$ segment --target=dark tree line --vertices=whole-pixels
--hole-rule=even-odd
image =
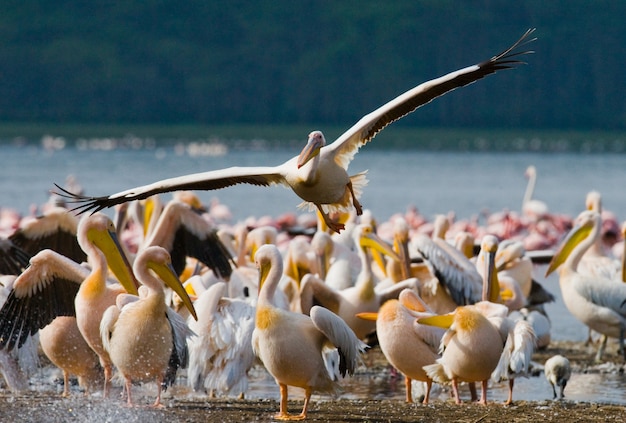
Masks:
[[[190,123],[213,124],[238,123],[291,124],[306,123],[349,124],[389,99],[419,83],[492,56],[512,43],[529,27],[536,27],[535,55],[527,57],[528,66],[491,77],[438,100],[403,121],[400,125],[445,126],[624,129],[626,125],[626,24],[626,2],[566,0],[509,2],[505,0],[459,1],[400,0],[391,2],[346,0],[250,1],[165,0],[149,2],[11,0],[4,2],[0,20],[0,121],[27,121],[125,123]]]

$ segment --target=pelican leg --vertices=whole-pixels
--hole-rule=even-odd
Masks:
[[[315,204],[318,209],[325,223],[329,228],[335,232],[340,233],[341,230],[345,229],[345,225],[340,223],[333,222],[319,204]]]
[[[487,403],[487,396],[488,382],[488,378],[487,380],[483,380],[481,383],[481,397],[479,403],[479,404],[484,405],[488,404]]]
[[[69,381],[69,374],[67,371],[63,370],[64,389],[63,390],[62,397],[66,398],[70,396]]]
[[[104,385],[103,398],[108,398],[109,393],[110,389],[110,384],[112,376],[112,369],[110,364],[103,365],[104,369]]]
[[[305,391],[305,398],[303,408],[301,413],[298,417],[297,415],[297,420],[302,420],[306,419],[307,411],[310,399],[312,393],[312,389],[308,387]]]
[[[471,382],[468,384],[469,386],[471,401],[473,402],[477,402],[478,400],[477,392],[475,382]]]
[[[608,338],[607,336],[603,334],[601,338],[599,347],[594,360],[595,360],[596,363],[600,363],[602,360],[603,355],[605,350]]]
[[[411,378],[410,378],[407,376],[405,376],[406,396],[406,401],[407,403],[411,403],[413,402],[412,393],[412,389]]]
[[[125,386],[127,394],[127,406],[132,407],[133,405],[131,395],[132,382],[130,378],[125,378]]]
[[[426,382],[426,390],[424,398],[422,402],[423,404],[427,404],[429,403],[429,399],[430,393],[432,386],[432,380],[428,379]]]
[[[455,378],[453,378],[451,382],[452,384],[452,388],[454,397],[456,404],[461,404],[461,402],[458,389],[458,380]]]
[[[360,204],[355,195],[353,190],[352,181],[348,182],[347,187],[349,190],[352,197],[353,202],[353,206],[355,207],[356,212],[359,217],[363,213],[361,204]]]
[[[626,361],[626,351],[624,348],[624,329],[625,328],[621,327],[619,329],[619,352],[622,353],[622,357],[624,358],[624,361]]]
[[[164,407],[161,401],[162,385],[163,377],[159,377],[161,378],[157,378],[157,395],[155,401],[152,405],[152,407],[157,408],[162,408]]]
[[[514,380],[512,377],[510,380],[509,378],[509,389],[508,398],[504,403],[505,405],[509,405],[512,404],[512,403]]]

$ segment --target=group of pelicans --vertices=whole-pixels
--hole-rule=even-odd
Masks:
[[[91,197],[57,186],[57,193],[73,209],[53,208],[39,218],[29,219],[1,243],[3,284],[7,299],[0,310],[0,358],[7,383],[17,390],[26,384],[17,366],[38,341],[45,355],[64,372],[64,395],[69,395],[69,374],[75,374],[86,392],[93,392],[101,380],[104,398],[110,395],[111,376],[116,372],[124,379],[123,393],[131,406],[133,383],[151,381],[158,385],[154,406],[161,406],[161,389],[177,381],[178,369],[187,368],[187,383],[196,390],[245,394],[248,370],[259,360],[280,387],[280,419],[304,419],[312,392],[336,392],[338,377],[354,374],[368,345],[378,344],[389,363],[406,377],[407,401],[412,401],[411,380],[426,382],[425,402],[429,401],[431,383],[450,384],[455,401],[460,404],[459,383],[469,383],[471,398],[486,404],[489,379],[508,380],[511,403],[515,378],[528,373],[533,351],[550,343],[550,323],[541,305],[554,299],[532,276],[533,266],[522,241],[507,235],[517,232],[511,214],[505,215],[500,233],[458,231],[454,239],[449,239],[450,218],[438,216],[429,235],[416,230],[409,216],[392,219],[385,234],[358,200],[367,182],[365,172],[350,176],[346,171],[356,152],[386,126],[445,93],[521,63],[517,58],[531,52],[516,50],[530,41],[531,29],[509,48],[492,58],[419,85],[363,117],[333,143],[327,145],[322,131],[312,131],[301,154],[278,166],[228,168],[163,180],[108,196]],[[558,271],[564,303],[575,317],[603,336],[596,359],[601,361],[608,337],[618,338],[622,355],[626,315],[626,289],[622,264],[606,256],[601,240],[600,194],[591,193],[587,209],[574,222],[568,237],[549,258],[548,273]],[[292,189],[318,217],[311,231],[279,231],[273,226],[213,226],[193,190],[213,190],[243,183],[266,186],[280,183]],[[546,377],[562,391],[570,374],[567,358],[557,357],[546,364]],[[304,388],[305,400],[301,414],[292,416],[287,411],[288,386]],[[550,221],[541,205],[528,199],[525,204],[537,228]],[[175,199],[160,207],[159,194],[176,191]],[[115,223],[99,210],[116,206]],[[71,211],[94,212],[79,219]],[[478,381],[483,389],[479,400],[475,389]]]
[[[280,418],[305,417],[311,392],[337,392],[338,378],[355,372],[368,345],[378,345],[390,365],[406,377],[406,401],[413,401],[412,380],[425,382],[423,402],[428,403],[432,382],[451,385],[455,401],[460,404],[459,383],[468,381],[473,399],[485,404],[489,380],[510,382],[507,403],[511,403],[515,377],[527,375],[534,351],[550,343],[550,322],[542,306],[554,298],[533,278],[533,263],[520,240],[500,240],[491,234],[482,236],[479,250],[472,233],[459,231],[451,239],[449,217],[437,215],[429,232],[409,224],[410,213],[393,217],[391,235],[380,238],[376,219],[366,210],[360,217],[353,213],[339,217],[345,227],[341,233],[333,232],[318,213],[317,227],[280,230],[273,226],[218,225],[192,192],[180,192],[163,207],[158,196],[127,203],[116,209],[115,222],[100,212],[80,218],[63,207],[51,207],[41,217],[24,219],[17,230],[2,242],[2,283],[7,298],[0,312],[1,367],[9,388],[18,390],[28,387],[28,380],[18,367],[39,346],[48,359],[64,372],[64,396],[70,395],[70,375],[75,375],[86,394],[102,388],[104,398],[109,395],[111,378],[116,370],[125,381],[123,389],[128,404],[133,404],[131,392],[135,382],[156,382],[158,393],[153,405],[160,406],[161,389],[175,382],[182,367],[189,387],[199,392],[244,395],[248,386],[248,371],[260,361],[280,387]],[[587,195],[587,208],[575,221],[569,235],[552,256],[547,273],[559,270],[563,300],[573,315],[603,336],[596,359],[601,360],[607,336],[618,338],[622,350],[626,296],[622,264],[607,255],[602,239],[601,203],[599,192]],[[570,373],[568,360],[558,355],[545,363],[545,374],[562,395]],[[304,388],[306,401],[299,417],[287,413],[287,386]],[[481,382],[482,393],[479,399],[473,384]],[[604,270],[605,278],[590,274]]]

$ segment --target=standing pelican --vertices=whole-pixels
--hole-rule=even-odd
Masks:
[[[546,272],[546,276],[559,268],[559,281],[564,302],[569,311],[580,321],[593,330],[601,334],[619,339],[619,350],[626,360],[626,351],[624,347],[624,336],[626,329],[626,285],[607,278],[586,276],[577,271],[577,267],[584,254],[593,244],[600,234],[599,230],[601,217],[599,213],[587,210],[582,212],[575,221],[575,225],[555,254]],[[596,362],[601,360],[606,344],[606,338],[604,338],[595,356]]]
[[[335,347],[339,350],[340,361],[339,368],[342,375],[353,374],[359,360],[359,354],[365,350],[365,344],[358,339],[344,321],[333,313],[322,307],[315,306],[311,309],[310,316],[292,312],[276,307],[273,298],[283,272],[282,258],[277,248],[272,245],[263,245],[254,256],[260,274],[259,291],[256,314],[256,322],[252,340],[253,349],[280,387],[280,411],[276,418],[280,420],[301,420],[306,418],[308,404],[313,391],[335,392],[337,385],[329,375],[322,357],[322,349]],[[288,386],[296,386],[305,390],[305,400],[301,414],[297,416],[289,415],[287,410]]]
[[[412,380],[418,380],[426,383],[426,390],[423,403],[428,404],[432,384],[432,380],[426,373],[423,367],[427,365],[434,364],[439,356],[438,351],[441,340],[444,333],[443,329],[417,323],[417,319],[434,314],[412,289],[405,289],[400,294],[398,300],[392,299],[384,303],[377,313],[359,313],[358,317],[366,319],[374,319],[376,323],[376,331],[380,347],[388,362],[405,376],[406,396],[406,402],[412,403]]]
[[[165,381],[168,366],[171,362],[186,366],[186,338],[192,334],[183,318],[166,305],[163,282],[178,294],[193,316],[197,319],[194,308],[189,297],[172,266],[169,253],[163,247],[153,246],[141,250],[134,263],[133,270],[142,284],[142,296],[129,301],[128,296],[119,296],[116,305],[112,305],[105,311],[100,324],[100,332],[104,349],[108,352],[112,362],[124,378],[128,405],[133,406],[131,391],[133,382],[155,381],[157,385],[157,395],[153,407],[160,407],[162,385]],[[154,277],[152,271],[160,278]],[[170,359],[174,354],[175,360]]]
[[[332,221],[328,215],[334,211],[347,211],[353,207],[359,215],[363,211],[358,199],[366,183],[365,171],[349,177],[346,169],[360,147],[364,145],[386,126],[447,92],[472,83],[502,69],[512,68],[522,63],[518,57],[531,51],[515,51],[519,47],[534,40],[528,38],[535,30],[530,28],[518,41],[501,53],[481,63],[458,70],[419,85],[390,101],[362,118],[334,142],[328,145],[321,131],[313,131],[309,135],[307,144],[299,155],[276,167],[236,167],[168,179],[108,196],[98,197],[88,197],[70,192],[57,185],[61,195],[82,204],[75,208],[82,211],[97,210],[136,199],[142,199],[158,193],[180,190],[214,190],[242,183],[265,186],[281,184],[289,187],[313,209],[317,208],[326,224],[337,233],[344,228],[343,224]]]
[[[133,276],[128,262],[121,252],[113,223],[105,214],[97,213],[81,219],[78,228],[78,242],[87,255],[91,269],[86,268],[71,260],[50,250],[43,250],[30,260],[31,265],[15,280],[14,287],[0,313],[0,348],[7,347],[11,349],[16,345],[21,346],[27,337],[47,325],[60,315],[75,315],[78,327],[85,340],[98,356],[104,369],[104,396],[108,395],[109,385],[113,366],[108,353],[103,347],[99,329],[101,317],[105,310],[116,301],[117,296],[122,293],[137,293],[137,283]],[[108,268],[112,270],[121,284],[111,284],[107,282]]]

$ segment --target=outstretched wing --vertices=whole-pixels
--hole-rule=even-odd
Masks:
[[[438,78],[423,83],[399,96],[360,119],[357,123],[326,148],[335,150],[336,160],[345,168],[361,146],[373,139],[375,135],[388,125],[412,112],[440,96],[457,88],[468,85],[486,76],[503,69],[509,69],[524,63],[516,57],[529,54],[531,50],[515,51],[520,47],[534,41],[535,38],[529,39],[530,35],[536,30],[533,28],[526,31],[524,35],[510,47],[499,54],[481,63],[458,70]]]
[[[71,260],[51,250],[42,250],[30,260],[30,265],[15,281],[11,292],[0,312],[0,349],[5,348],[12,350],[16,344],[20,348],[28,337],[47,325],[58,316],[75,316],[74,300],[81,283],[88,276],[89,271]]]
[[[156,194],[182,190],[215,190],[238,184],[249,184],[263,186],[268,186],[274,184],[286,184],[286,180],[281,172],[280,166],[275,167],[234,167],[218,170],[198,173],[167,179],[150,184],[134,188],[108,196],[92,197],[72,193],[56,184],[55,185],[60,192],[52,192],[55,194],[68,199],[70,203],[79,204],[71,211],[79,211],[79,214],[88,211],[96,212],[112,206],[134,200],[145,199]]]

